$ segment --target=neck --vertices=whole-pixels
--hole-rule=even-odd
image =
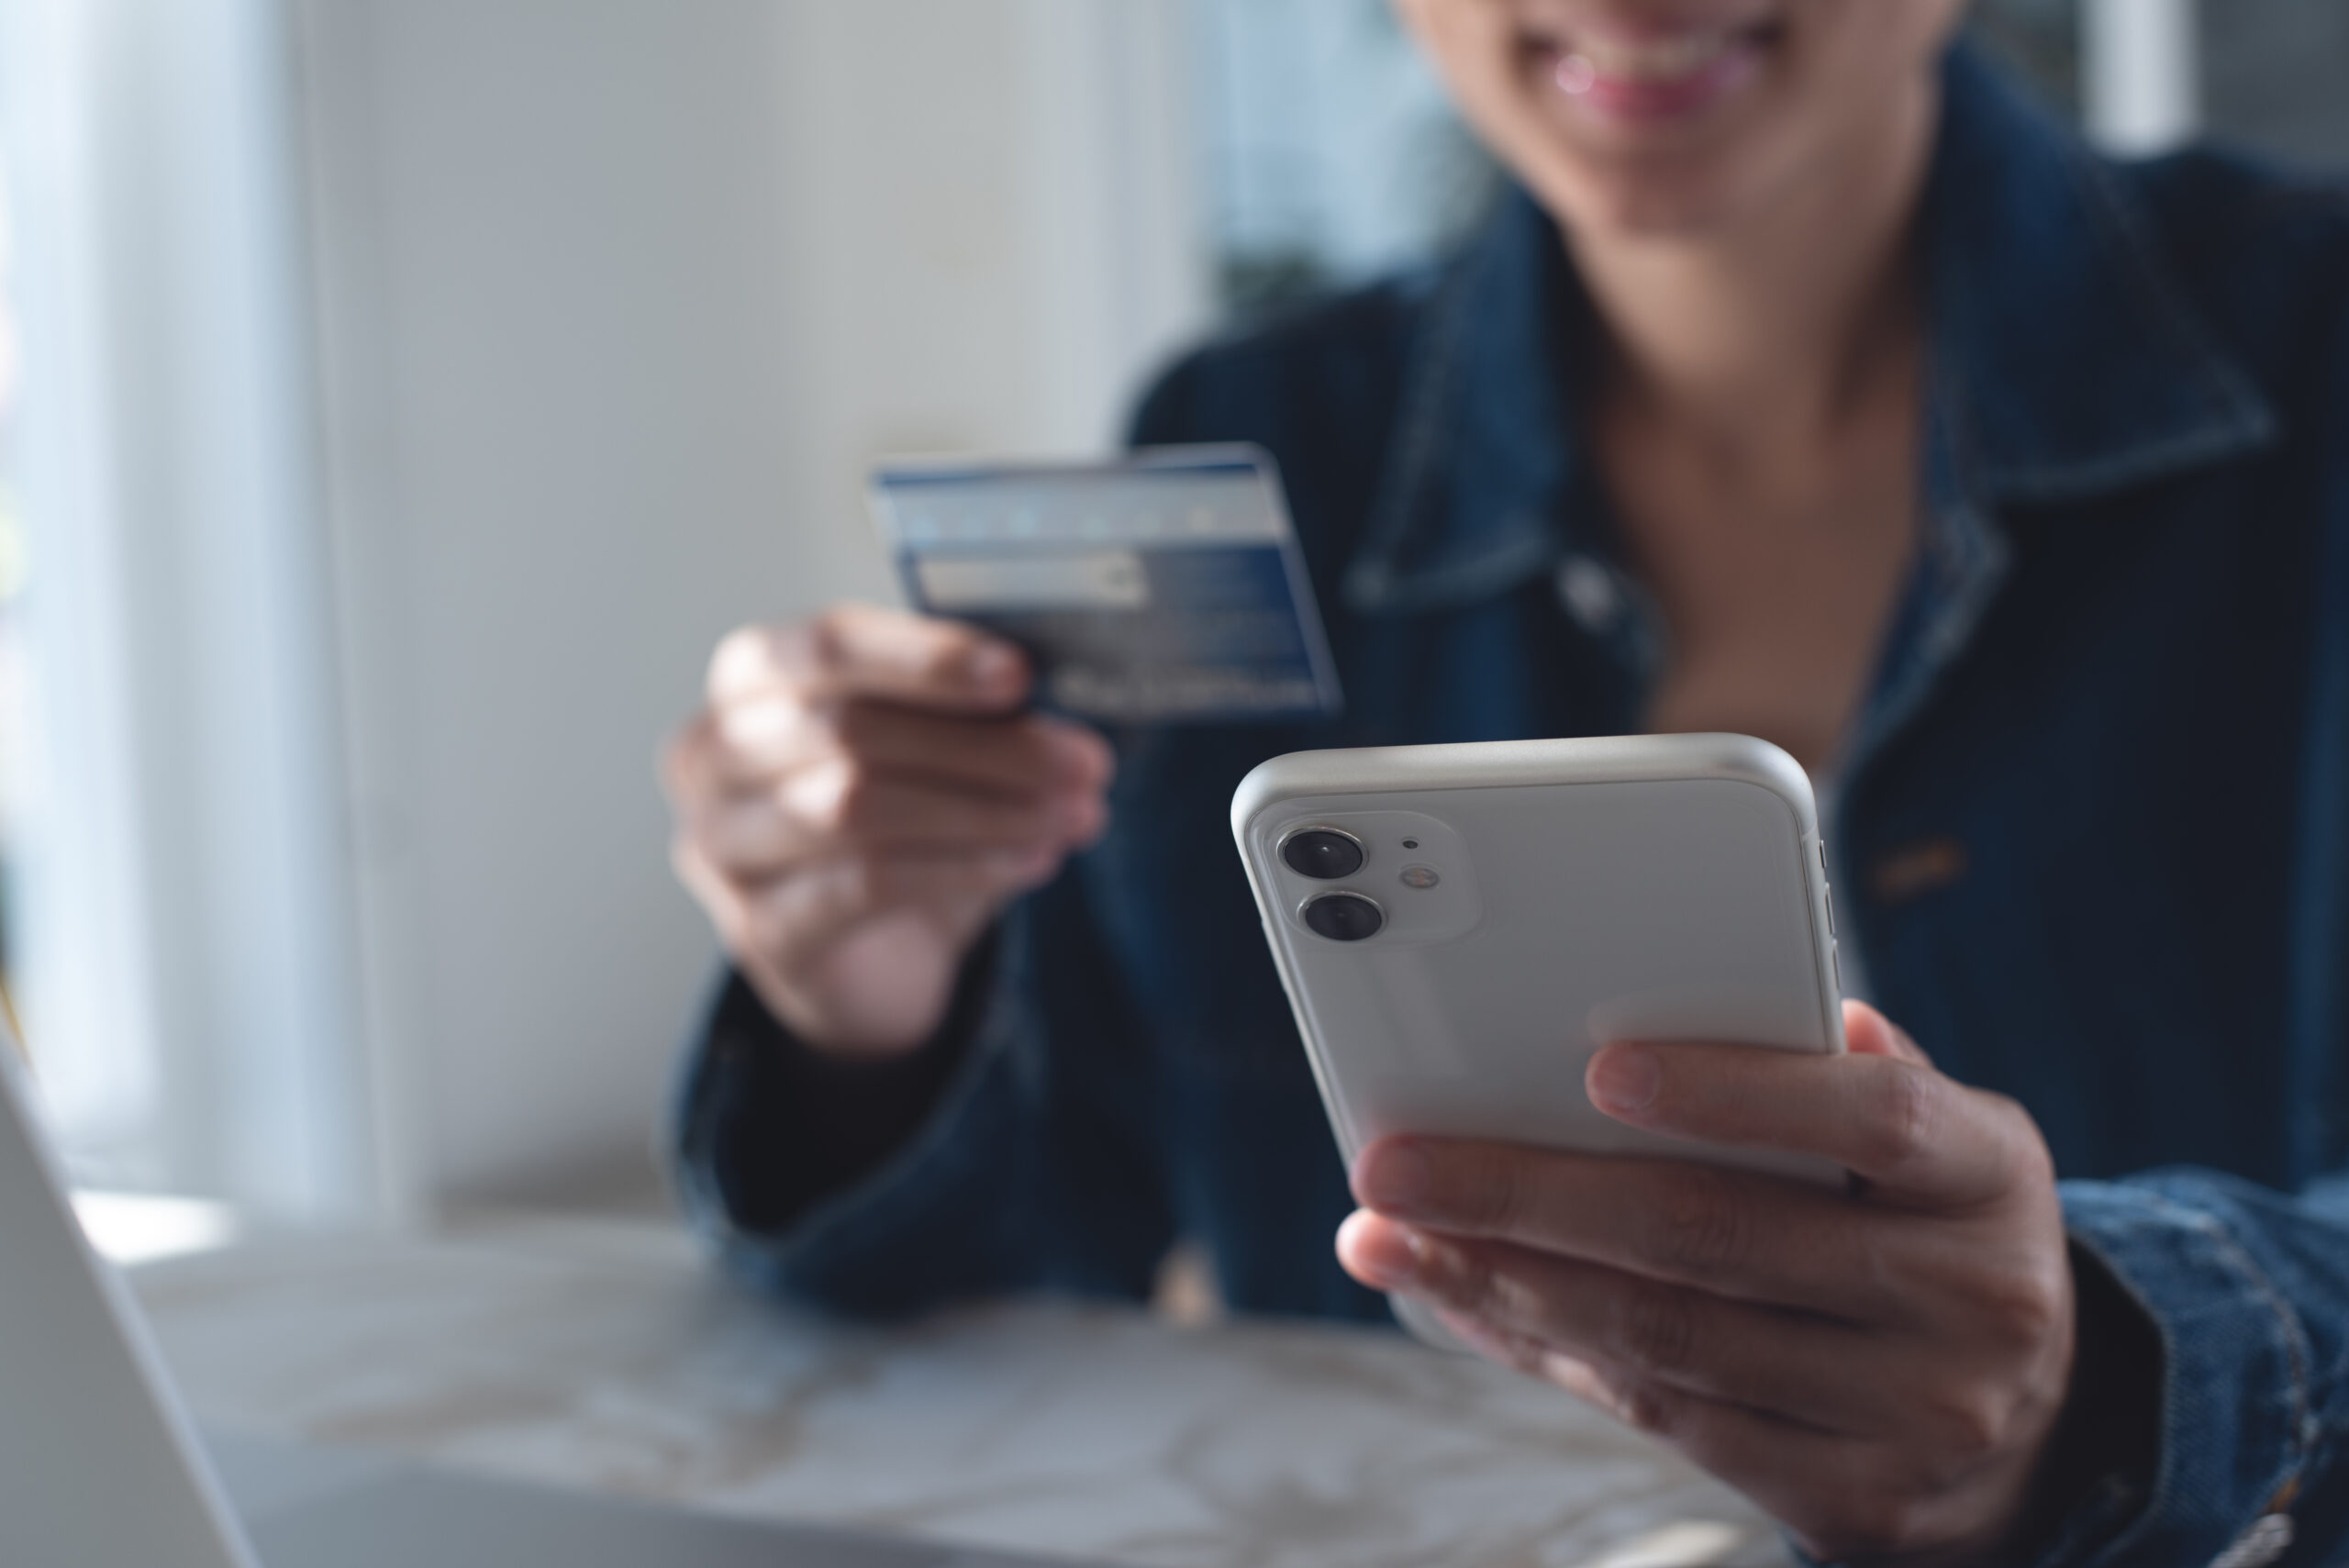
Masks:
[[[1717,435],[1737,445],[1832,430],[1892,375],[1913,364],[1920,327],[1908,236],[1929,164],[1938,105],[1937,86],[1923,81],[1903,97],[1897,134],[1870,139],[1847,161],[1807,171],[1798,185],[1741,221],[1695,238],[1569,232],[1569,249],[1610,336],[1608,397]]]

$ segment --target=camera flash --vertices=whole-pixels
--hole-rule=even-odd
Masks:
[[[1441,881],[1439,873],[1431,867],[1424,865],[1413,865],[1404,869],[1400,873],[1399,879],[1406,886],[1415,890],[1426,890],[1435,887]]]

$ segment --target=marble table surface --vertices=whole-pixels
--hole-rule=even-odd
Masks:
[[[198,1418],[229,1430],[365,1447],[518,1478],[601,1488],[728,1512],[900,1532],[998,1549],[1156,1568],[1364,1568],[1441,1562],[1465,1568],[1663,1568],[1675,1563],[1785,1564],[1787,1552],[1753,1508],[1680,1462],[1543,1385],[1374,1329],[1252,1321],[1183,1328],[1141,1310],[1034,1302],[962,1311],[901,1329],[864,1329],[794,1315],[724,1284],[674,1227],[538,1219],[484,1223],[433,1236],[260,1243],[142,1267],[132,1279]]]

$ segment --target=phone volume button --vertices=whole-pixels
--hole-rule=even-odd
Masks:
[[[1828,927],[1831,937],[1837,934],[1837,930],[1831,888],[1823,889]]]
[[[1837,993],[1839,997],[1842,995],[1843,987],[1840,966],[1840,944],[1831,945],[1831,957]]]

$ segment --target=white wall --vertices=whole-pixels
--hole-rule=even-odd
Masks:
[[[300,0],[316,283],[371,1045],[380,1067],[391,1184],[416,1201],[529,1184],[642,1145],[714,948],[668,873],[653,749],[694,701],[706,650],[728,626],[888,587],[854,499],[863,465],[890,450],[1077,450],[1104,442],[1132,378],[1200,317],[1203,303],[1181,0]]]

